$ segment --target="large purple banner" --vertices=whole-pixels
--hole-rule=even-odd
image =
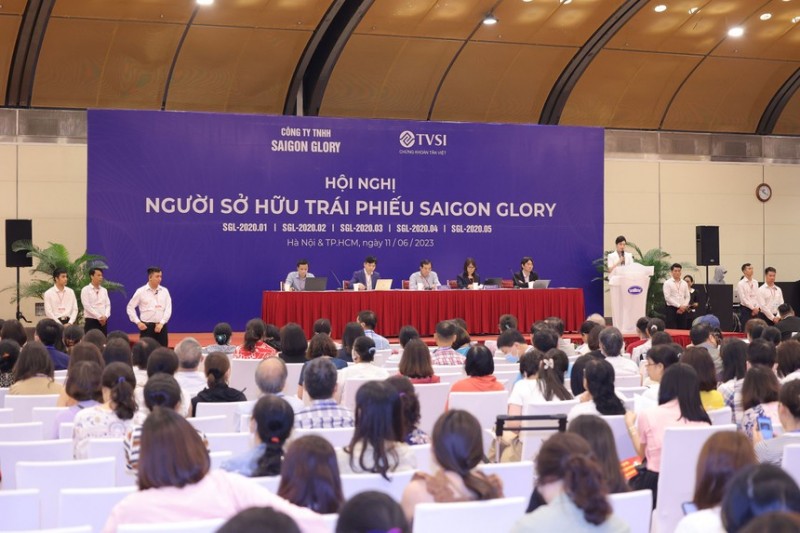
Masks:
[[[219,321],[229,321],[235,330],[243,330],[247,319],[260,316],[262,290],[276,290],[301,257],[308,260],[312,274],[328,277],[329,290],[360,268],[366,255],[376,255],[381,277],[394,279],[394,288],[419,268],[419,260],[429,258],[442,283],[457,277],[467,256],[476,259],[480,276],[510,278],[524,256],[532,256],[540,278],[552,280],[550,287],[581,287],[585,291],[587,312],[602,311],[602,284],[590,282],[597,274],[591,262],[603,253],[603,130],[591,128],[451,123],[135,111],[93,111],[89,111],[88,210],[88,251],[106,256],[110,266],[107,276],[126,285],[127,297],[146,282],[146,267],[158,264],[163,270],[163,285],[171,291],[174,308],[170,331],[208,331]],[[111,327],[135,331],[125,315],[126,297],[112,294]]]

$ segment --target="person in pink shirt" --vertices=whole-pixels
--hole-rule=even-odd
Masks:
[[[625,417],[631,439],[635,450],[638,455],[645,458],[646,468],[629,481],[633,490],[649,489],[653,490],[653,506],[656,501],[664,435],[667,428],[711,424],[710,419],[702,406],[699,388],[699,380],[696,372],[690,365],[677,363],[670,366],[664,373],[659,389],[658,406],[641,412],[637,418],[635,413],[630,411],[626,413]]]
[[[218,469],[210,471],[210,459],[205,446],[197,432],[181,415],[172,410],[156,407],[143,423],[138,474],[138,492],[128,495],[113,508],[103,529],[104,533],[114,533],[120,525],[140,523],[168,523],[212,519],[226,519],[249,507],[271,507],[290,516],[305,533],[329,531],[318,514],[290,503],[247,478]]]
[[[263,340],[266,334],[266,324],[260,319],[256,318],[248,321],[244,335],[244,343],[235,349],[232,357],[238,359],[262,359],[268,357],[272,357],[277,355],[277,351]]]

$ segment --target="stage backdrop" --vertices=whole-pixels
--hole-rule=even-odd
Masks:
[[[126,285],[128,299],[146,280],[146,267],[158,264],[163,270],[163,285],[171,291],[174,308],[170,331],[208,331],[219,321],[229,321],[235,330],[243,330],[247,319],[260,316],[262,290],[275,290],[301,257],[309,260],[312,274],[328,277],[329,290],[360,268],[366,255],[376,255],[381,277],[395,279],[395,288],[417,270],[420,259],[429,258],[442,283],[457,277],[467,256],[475,257],[480,276],[510,278],[523,256],[532,255],[539,277],[552,280],[551,287],[581,287],[585,291],[587,312],[602,311],[602,284],[590,281],[597,276],[591,262],[603,252],[603,130],[591,128],[451,123],[166,112],[92,110],[88,116],[88,251],[106,256],[110,266],[107,276]],[[125,315],[126,297],[113,294],[111,327],[135,331]]]

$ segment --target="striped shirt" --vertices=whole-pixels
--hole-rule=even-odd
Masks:
[[[297,412],[295,415],[294,427],[302,429],[323,428],[333,428],[354,427],[354,419],[352,411],[346,407],[339,405],[332,399],[326,399],[324,400],[315,400],[307,407]]]

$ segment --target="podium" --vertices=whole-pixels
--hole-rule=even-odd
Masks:
[[[654,271],[653,266],[646,266],[636,263],[617,267],[609,279],[612,307],[612,324],[624,334],[631,334],[636,332],[636,322],[641,317],[646,316],[646,309],[647,295],[650,279]]]

